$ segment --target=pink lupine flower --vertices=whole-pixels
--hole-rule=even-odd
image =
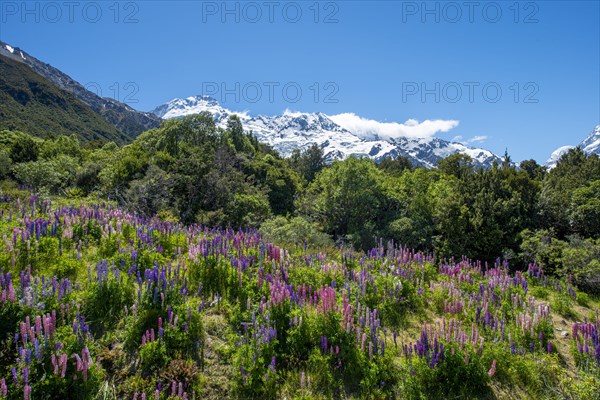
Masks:
[[[495,358],[492,363],[492,365],[489,371],[488,370],[488,375],[491,377],[493,377],[496,371],[496,366],[497,362]]]
[[[81,359],[78,354],[74,354],[73,356],[76,360],[76,365],[77,371],[81,371],[83,368],[82,360]]]
[[[31,400],[31,393],[32,389],[30,385],[26,384],[24,388],[24,400]]]
[[[361,351],[364,351],[365,344],[367,336],[366,337],[366,333],[363,333],[362,338],[361,347]]]
[[[54,375],[58,375],[58,364],[56,358],[56,357],[53,353],[51,356],[51,362],[54,368]]]
[[[66,354],[61,354],[60,357],[60,362],[62,366],[61,374],[61,378],[64,378],[66,373],[67,364],[67,360],[68,358]]]
[[[35,331],[38,337],[41,336],[41,332],[42,326],[41,322],[41,318],[38,314],[38,316],[36,316],[35,325]]]

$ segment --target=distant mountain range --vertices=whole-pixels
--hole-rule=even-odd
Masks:
[[[577,146],[581,148],[586,154],[596,154],[600,155],[600,125],[597,125],[593,131],[580,143]],[[576,146],[566,145],[559,148],[553,152],[548,160],[547,159],[546,166],[551,169],[555,167],[559,160],[561,156]]]
[[[296,149],[303,149],[313,144],[319,145],[323,150],[328,161],[345,158],[351,155],[365,156],[377,161],[387,157],[395,158],[401,156],[408,157],[415,166],[433,167],[442,159],[457,152],[467,154],[472,157],[477,166],[490,167],[494,161],[501,162],[501,158],[487,150],[469,147],[463,144],[434,137],[422,137],[384,136],[375,132],[358,132],[345,125],[342,115],[330,116],[320,112],[312,113],[293,112],[287,111],[280,115],[269,116],[259,115],[253,118],[244,112],[237,112],[222,107],[217,100],[208,96],[193,96],[185,99],[175,99],[156,108],[152,113],[164,119],[176,118],[206,111],[212,113],[218,126],[224,127],[229,116],[235,114],[239,116],[246,130],[251,131],[260,140],[272,146],[284,156],[288,156]]]
[[[4,74],[0,77],[0,94],[3,100],[3,110],[0,114],[0,128],[21,129],[33,134],[57,134],[72,133],[88,138],[115,140],[119,142],[130,141],[144,131],[159,126],[161,120],[152,113],[139,112],[127,105],[113,99],[101,97],[90,91],[61,71],[37,59],[21,49],[0,41],[0,59],[5,72],[14,71],[8,75]],[[48,106],[59,114],[43,113],[45,119],[50,118],[53,122],[49,124],[40,123],[33,110],[39,113],[41,105]],[[90,117],[88,111],[82,111],[82,105],[106,123],[98,122],[96,118]],[[43,93],[38,93],[42,88],[44,93],[52,93],[40,102]],[[68,112],[68,119],[60,110]],[[52,131],[42,131],[51,126]]]
[[[84,140],[108,140],[120,143],[130,142],[146,130],[158,127],[163,119],[177,118],[206,111],[212,113],[218,126],[224,127],[230,115],[235,114],[239,116],[246,130],[251,131],[259,140],[272,146],[284,156],[288,156],[296,149],[304,149],[315,143],[323,149],[328,161],[345,158],[351,155],[365,156],[377,161],[387,158],[406,157],[416,166],[433,167],[442,159],[457,152],[469,155],[477,166],[489,167],[495,162],[501,162],[501,158],[487,150],[436,137],[431,134],[424,135],[404,133],[420,123],[414,120],[401,124],[403,129],[392,131],[359,127],[355,121],[377,126],[386,124],[364,119],[352,114],[328,115],[320,112],[310,113],[286,111],[279,115],[267,116],[251,116],[247,113],[226,109],[216,100],[208,96],[194,96],[183,99],[175,99],[158,107],[151,112],[141,112],[113,99],[100,97],[61,71],[35,58],[21,49],[0,41],[0,129],[20,130],[41,136],[64,134],[75,134]],[[600,124],[579,146],[588,154],[600,154]],[[575,146],[563,146],[553,152],[546,165],[553,169],[562,154]],[[424,121],[423,123],[436,123],[441,121]]]

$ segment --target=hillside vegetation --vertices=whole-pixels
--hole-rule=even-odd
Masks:
[[[93,111],[85,104],[70,93],[60,89],[51,82],[34,72],[25,64],[0,55],[0,112],[0,129],[24,131],[40,137],[45,137],[74,134],[84,141],[100,140],[121,143],[128,141],[128,137],[118,129]]]
[[[548,172],[533,160],[523,161],[517,169],[506,154],[503,161],[486,170],[474,168],[468,156],[456,154],[443,160],[437,169],[414,168],[407,159],[385,160],[378,165],[367,159],[350,158],[326,166],[321,150],[314,145],[285,159],[244,131],[241,123],[235,116],[229,120],[227,129],[217,128],[210,113],[205,113],[178,120],[163,121],[162,127],[145,132],[130,145],[120,146],[110,143],[81,143],[77,138],[63,136],[42,141],[21,132],[0,132],[0,179],[8,179],[28,188],[37,194],[62,195],[73,199],[94,198],[111,200],[130,212],[149,217],[156,215],[182,222],[237,228],[261,228],[277,239],[293,244],[306,238],[321,245],[329,243],[346,244],[360,250],[369,250],[382,238],[425,252],[434,252],[439,259],[465,255],[471,258],[492,262],[499,257],[508,260],[513,270],[524,270],[532,260],[541,263],[548,272],[565,278],[571,275],[577,285],[591,292],[600,292],[600,157],[574,149],[563,156],[557,167]]]
[[[405,158],[377,163],[356,157],[326,165],[319,147],[312,147],[285,159],[244,131],[239,119],[232,117],[226,129],[217,128],[210,113],[165,122],[124,147],[113,143],[80,143],[76,135],[42,139],[20,132],[0,131],[0,398],[19,399],[224,399],[372,399],[391,398],[424,399],[600,399],[600,316],[600,159],[574,148],[550,171],[529,160],[515,167],[508,156],[488,170],[474,169],[468,156],[454,155],[442,161],[437,169],[414,168]]]
[[[347,248],[311,248],[302,244],[279,247],[255,230],[214,229],[140,217],[106,204],[85,206],[62,200],[54,203],[13,190],[3,195],[0,210],[1,251],[0,308],[1,319],[0,396],[11,399],[98,398],[108,399],[337,398],[552,398],[599,399],[600,390],[600,357],[598,301],[575,288],[570,282],[548,276],[538,264],[531,263],[526,271],[511,274],[506,263],[487,264],[465,259],[445,261],[387,243],[360,254]]]

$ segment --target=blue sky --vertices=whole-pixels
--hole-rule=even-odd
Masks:
[[[141,110],[149,110],[176,97],[210,93],[231,110],[249,110],[251,114],[277,114],[286,109],[298,111],[321,111],[329,114],[354,113],[368,119],[386,122],[437,120],[460,121],[453,129],[436,133],[440,138],[461,140],[502,154],[506,147],[514,160],[533,158],[542,163],[559,146],[579,143],[600,121],[600,9],[598,1],[477,2],[345,1],[260,1],[252,2],[152,1],[62,2],[26,2],[1,0],[0,5],[0,40],[21,48],[108,97],[114,97]]]

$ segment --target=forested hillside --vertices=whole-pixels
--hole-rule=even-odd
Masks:
[[[574,149],[563,156],[557,167],[549,171],[532,160],[522,162],[517,168],[506,154],[503,162],[488,169],[475,169],[467,156],[458,154],[445,158],[436,169],[413,168],[407,159],[385,160],[378,164],[366,159],[351,158],[326,165],[321,151],[316,145],[285,160],[245,131],[236,116],[231,117],[226,129],[217,128],[210,113],[205,113],[177,120],[164,121],[161,127],[144,133],[130,145],[120,146],[110,143],[85,146],[72,136],[43,140],[19,133],[3,132],[0,144],[0,178],[11,180],[40,194],[61,195],[76,199],[90,196],[113,201],[126,209],[144,216],[160,215],[187,224],[194,223],[235,228],[262,227],[274,235],[293,243],[306,239],[293,233],[300,228],[320,243],[344,243],[366,251],[383,238],[421,251],[434,252],[439,259],[460,255],[486,261],[500,257],[509,261],[512,268],[523,269],[533,260],[543,261],[547,269],[567,276],[571,274],[582,285],[597,281],[600,232],[600,157]]]
[[[600,399],[600,296],[600,158],[577,149],[570,150],[550,172],[532,160],[515,167],[507,153],[501,164],[476,170],[467,156],[457,154],[444,159],[436,169],[414,168],[406,158],[375,162],[353,157],[326,165],[321,148],[314,146],[285,159],[244,131],[239,118],[231,116],[225,129],[216,127],[212,115],[205,113],[166,122],[125,146],[103,141],[81,143],[75,135],[41,138],[20,132],[0,131],[0,373],[0,399],[190,399],[463,398]]]
[[[34,72],[26,65],[4,56],[0,55],[0,112],[0,129],[21,130],[37,136],[44,137],[76,134],[81,140],[88,141],[98,140],[111,141],[118,143],[125,143],[128,139],[126,135],[105,120],[72,94],[58,88],[51,82]]]

